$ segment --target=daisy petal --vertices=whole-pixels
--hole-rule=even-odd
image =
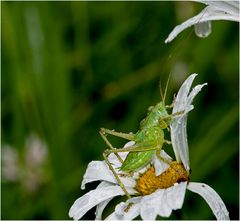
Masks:
[[[177,95],[175,100],[173,109],[172,113],[174,113],[179,112],[184,110],[189,109],[188,104],[188,95],[190,91],[193,81],[197,75],[196,73],[192,74],[191,74],[184,82],[180,88]],[[182,116],[181,114],[180,117]]]
[[[141,208],[141,210],[140,214],[143,220],[155,220],[158,214],[158,203],[162,203],[162,198],[164,194],[164,189],[161,189],[149,195],[143,197],[140,204]]]
[[[192,103],[195,96],[201,91],[202,87],[206,86],[207,84],[208,83],[203,83],[205,84],[198,85],[194,87],[188,97],[188,104],[191,105],[191,103]]]
[[[121,217],[120,217],[114,212],[108,216],[105,220],[121,220]]]
[[[121,195],[124,195],[124,193],[120,186],[110,186],[108,187],[104,187],[99,189],[93,190],[84,195],[76,200],[70,209],[69,214],[70,217],[74,218],[74,220],[78,220],[89,210],[100,203],[113,197]]]
[[[182,208],[183,203],[185,195],[187,184],[187,182],[182,182],[179,184],[175,185],[171,187],[166,190],[167,200],[168,205],[174,210]]]
[[[156,156],[156,154],[154,154],[153,159],[154,166],[155,170],[155,175],[158,176],[166,170],[168,169],[169,165],[169,164],[165,162],[161,159]],[[162,158],[166,159],[166,160],[171,162],[172,160],[172,158],[163,150],[161,150],[160,154]]]
[[[179,115],[179,116],[174,117],[174,119],[170,126],[171,130],[171,138],[172,144],[176,158],[177,161],[183,163],[186,170],[189,170],[189,155],[188,150],[187,133],[186,129],[187,121],[187,113],[191,110],[193,109],[193,105],[191,104],[194,98],[202,88],[202,87],[206,85],[207,84],[198,85],[194,87],[190,94],[189,93],[192,83],[197,74],[191,74],[185,81],[181,87],[178,93],[175,101],[173,110],[172,112],[173,114],[179,112],[184,111],[184,113]]]
[[[118,183],[113,174],[106,163],[103,161],[93,161],[91,162],[90,162],[84,175],[81,187],[81,189],[85,189],[85,185],[88,183],[96,181],[107,181],[116,184]],[[129,177],[120,177],[121,181],[124,183],[126,187],[133,187],[135,184],[135,180]],[[112,156],[112,159],[118,158],[116,156]],[[114,164],[113,167],[117,170]],[[112,162],[110,158],[110,161],[112,164],[113,160]]]
[[[119,163],[119,161],[115,154],[113,153],[111,153],[108,157],[110,163],[114,166],[112,167],[117,168],[121,166],[122,165],[120,161]],[[127,156],[128,152],[119,152],[118,155],[123,159],[121,160],[125,160],[126,156]]]
[[[108,204],[113,198],[113,197],[109,199],[104,201],[105,202],[101,202],[99,205],[98,203],[95,214],[96,216],[95,220],[102,220],[102,214],[104,210]]]
[[[186,130],[187,116],[184,112],[184,114],[179,116],[179,117],[174,118],[174,119],[170,126],[171,130],[171,138],[172,144],[176,158],[177,162],[183,162],[186,169],[188,170],[189,168],[189,157],[188,150],[187,135]],[[191,74],[185,81],[182,85],[178,92],[177,96],[175,100],[174,107],[172,112],[173,114],[188,109],[188,111],[190,111],[192,107],[191,108],[188,104],[188,95],[193,81],[197,74]]]
[[[169,217],[172,211],[171,207],[168,205],[167,200],[166,190],[164,189],[160,189],[155,192],[149,195],[143,197],[140,206],[141,204],[141,217],[145,220],[155,220],[158,214],[159,215],[163,217]]]
[[[95,214],[96,216],[95,220],[102,220],[102,215],[103,211],[107,205],[113,198],[114,197],[110,198],[102,202],[97,205]],[[112,184],[104,181],[102,182],[98,185],[97,189],[100,189],[106,187],[112,186]]]
[[[215,20],[226,20],[235,21],[239,22],[239,18],[238,11],[236,14],[235,11],[231,11],[231,13],[225,9],[223,10],[218,7],[211,6],[207,6],[206,8],[202,10],[199,14],[193,17],[179,25],[175,27],[168,37],[165,41],[165,43],[169,43],[170,42],[181,32],[187,28],[193,25],[197,25],[196,24],[210,21]]]
[[[239,16],[239,2],[237,1],[216,1],[200,0],[195,1],[198,2],[214,7],[218,8],[218,9],[226,12],[230,14],[236,14],[234,15]]]
[[[230,220],[229,216],[229,212],[228,212],[226,207],[219,195],[217,194],[215,190],[214,190],[209,186],[205,184],[202,183],[190,182],[187,187],[189,190],[198,194],[203,197],[210,207],[212,211],[217,219],[218,220]]]
[[[187,121],[187,117],[186,115],[180,119],[179,120],[172,123],[171,126],[171,139],[174,152],[175,153],[176,159],[179,162],[183,162],[184,166],[187,169],[185,170],[189,170],[189,156],[188,149],[187,134],[186,127]]]
[[[162,197],[160,202],[158,202],[160,203],[154,202],[157,203],[158,207],[158,215],[160,215],[162,217],[169,217],[171,214],[172,210],[170,206],[168,205],[167,200],[167,195],[165,190],[164,193]]]
[[[124,148],[129,147],[135,144],[135,142],[134,141],[131,141],[127,142],[124,146]]]
[[[89,183],[90,182],[102,180],[114,183],[118,183],[117,182],[106,164],[104,161],[93,161],[89,163],[86,171],[84,175],[83,180],[81,185],[81,189],[85,189],[85,184]]]
[[[117,205],[115,209],[115,213],[116,213],[118,218],[122,220],[132,220],[137,217],[140,213],[140,203],[141,197],[135,197],[128,200],[124,203],[123,202]]]

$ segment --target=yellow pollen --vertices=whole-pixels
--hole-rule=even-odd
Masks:
[[[135,187],[138,192],[142,195],[148,195],[154,192],[158,189],[164,189],[172,186],[176,183],[184,182],[185,181],[189,181],[188,173],[182,164],[179,163],[175,161],[173,161],[168,169],[164,172],[158,176],[155,175],[155,169],[153,166],[149,168],[146,172],[141,175],[137,181],[136,187]]]

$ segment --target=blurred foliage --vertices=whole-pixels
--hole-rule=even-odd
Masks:
[[[5,180],[2,172],[1,219],[68,219],[68,211],[75,199],[91,189],[96,187],[96,183],[88,185],[85,191],[80,190],[81,181],[88,163],[93,160],[102,160],[102,152],[106,148],[98,133],[100,126],[124,132],[136,131],[140,121],[145,115],[147,108],[160,100],[159,79],[164,86],[170,72],[171,74],[166,102],[171,103],[174,94],[187,76],[194,72],[200,73],[194,84],[207,82],[208,86],[204,88],[194,101],[195,109],[189,114],[188,125],[188,133],[192,174],[191,181],[207,183],[219,193],[229,210],[231,219],[238,219],[239,201],[238,152],[238,77],[239,27],[237,23],[222,21],[213,22],[213,32],[207,39],[197,38],[190,27],[171,43],[167,45],[163,42],[176,25],[200,11],[204,6],[198,3],[188,2],[2,2],[2,51],[2,84],[2,145],[9,144],[20,156],[20,166],[24,158],[26,142],[30,134],[36,134],[48,147],[48,163],[44,166],[45,170],[42,184],[32,192],[25,188],[20,180],[28,179],[20,174],[20,179],[13,181]],[[169,219],[214,219],[208,206],[198,195],[188,192],[182,211],[175,212]],[[124,141],[113,138],[112,143],[117,147],[123,145]],[[83,217],[94,220],[94,208]],[[112,211],[115,205],[114,200],[105,213]],[[171,149],[167,146],[166,151]]]

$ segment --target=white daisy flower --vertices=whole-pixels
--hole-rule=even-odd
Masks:
[[[132,197],[125,202],[122,202],[115,207],[115,211],[106,218],[108,220],[131,220],[139,216],[144,220],[155,220],[158,215],[162,217],[169,217],[173,210],[181,209],[184,201],[186,189],[196,193],[203,197],[210,207],[218,220],[229,220],[228,212],[223,202],[219,196],[212,188],[205,184],[201,183],[189,182],[189,168],[188,147],[186,135],[186,129],[187,113],[193,109],[192,103],[193,99],[205,84],[195,86],[189,94],[191,85],[197,74],[193,74],[182,85],[177,95],[173,110],[173,113],[185,111],[181,116],[177,115],[171,125],[171,134],[172,142],[177,161],[173,161],[162,149],[160,153],[161,159],[155,155],[152,160],[151,164],[139,171],[135,172],[131,175],[118,170],[122,164],[114,154],[109,154],[109,161],[118,175],[125,187],[127,191]],[[78,220],[92,208],[96,206],[96,219],[101,220],[103,211],[107,205],[114,197],[126,195],[120,186],[105,161],[93,161],[89,164],[83,179],[81,188],[84,189],[87,183],[95,181],[101,181],[97,188],[89,192],[76,200],[70,209],[69,214],[74,220]],[[119,153],[120,157],[124,160],[128,153]],[[124,146],[128,147],[135,143],[131,141]]]
[[[193,17],[179,25],[175,27],[168,37],[165,41],[165,43],[169,43],[170,42],[181,32],[187,28],[193,25],[194,25],[195,32],[198,37],[207,37],[211,32],[211,21],[216,20],[226,20],[238,22],[240,21],[239,12],[239,1],[212,1],[202,0],[198,0],[195,2],[199,2],[207,5],[199,14]]]
[[[133,219],[139,215],[144,219],[155,219],[158,214],[165,217],[169,217],[173,209],[180,209],[183,203],[187,182],[177,183],[179,177],[179,182],[182,180],[188,181],[188,174],[182,165],[174,161],[169,168],[158,176],[156,176],[154,166],[150,165],[130,176],[121,172],[119,174],[121,180],[129,194],[135,196],[124,203],[120,203],[116,208],[114,213],[110,215],[107,219]],[[97,205],[96,215],[96,219],[101,219],[102,212],[112,198],[121,195],[126,195],[113,175],[107,164],[103,161],[93,161],[89,164],[83,179],[81,188],[84,189],[87,183],[95,181],[102,181],[96,189],[89,192],[75,201],[69,212],[69,216],[74,218],[76,220],[80,219],[85,213],[93,207]],[[116,171],[122,165],[114,154],[110,154],[109,160]],[[163,171],[166,163],[160,160],[155,156],[153,160],[153,165],[161,164]],[[173,175],[177,175],[176,172],[177,169],[182,170],[181,176],[173,178]],[[124,160],[127,154],[128,153],[119,153],[120,157]],[[165,157],[167,154],[161,149],[161,156]],[[130,146],[134,143],[130,142],[126,144],[126,148]],[[162,202],[161,204],[155,202],[155,201]],[[168,155],[168,160],[172,159]],[[157,204],[159,208],[154,208]],[[167,205],[165,201],[168,201]]]

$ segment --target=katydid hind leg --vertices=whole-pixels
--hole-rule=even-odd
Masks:
[[[111,153],[128,152],[142,152],[154,150],[161,149],[161,147],[159,146],[155,146],[151,145],[151,144],[142,146],[138,144],[135,144],[129,147],[121,148],[119,148],[109,149],[105,151],[109,151]]]
[[[113,149],[111,150],[115,149],[107,138],[105,134],[100,130],[99,132],[102,138],[110,149]],[[120,163],[123,163],[123,161],[121,157],[120,157],[118,153],[114,153],[115,155],[118,159]]]
[[[112,172],[118,183],[128,198],[132,198],[131,197],[127,190],[126,189],[126,188],[120,179],[117,173],[116,172],[108,159],[108,157],[109,153],[104,152],[103,155],[104,159],[107,164],[109,168]]]
[[[130,133],[127,133],[117,132],[113,130],[110,130],[105,128],[101,128],[101,130],[100,130],[103,134],[107,134],[122,138],[126,139],[127,140],[134,141],[135,135]]]

